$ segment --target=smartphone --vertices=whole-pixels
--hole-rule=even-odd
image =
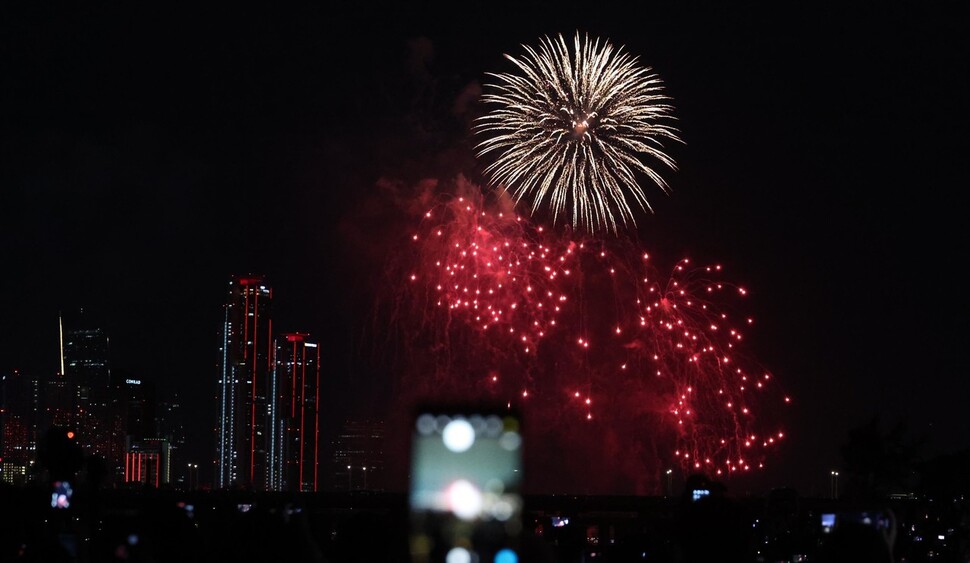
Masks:
[[[520,559],[520,540],[522,532],[522,421],[518,413],[504,407],[431,405],[417,409],[412,418],[409,491],[410,537],[411,560],[415,563],[450,563],[456,561],[476,561],[482,563],[517,563]]]
[[[66,509],[70,508],[73,491],[71,484],[67,481],[57,481],[53,483],[51,498],[51,507],[57,509]]]

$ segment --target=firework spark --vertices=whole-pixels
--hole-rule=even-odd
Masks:
[[[430,209],[409,242],[412,254],[402,254],[404,294],[396,299],[404,308],[397,322],[407,325],[409,355],[402,384],[416,394],[500,399],[540,413],[560,433],[574,425],[597,424],[615,429],[619,440],[662,443],[643,456],[656,461],[657,454],[687,469],[722,475],[758,467],[768,450],[785,436],[771,416],[771,405],[789,401],[785,397],[769,400],[778,390],[771,375],[743,352],[743,329],[752,323],[751,318],[734,319],[746,290],[722,280],[721,266],[694,266],[687,258],[678,262],[670,275],[660,275],[646,254],[629,241],[576,238],[540,228],[513,214],[487,211],[477,198],[457,198]]]
[[[666,193],[669,185],[648,161],[655,161],[676,170],[675,161],[664,152],[663,140],[679,140],[676,129],[670,125],[672,108],[657,75],[648,67],[640,66],[637,58],[607,42],[576,34],[571,51],[562,35],[543,38],[537,48],[526,46],[522,57],[506,56],[522,74],[489,73],[498,83],[486,85],[489,90],[482,100],[493,107],[475,126],[476,133],[486,136],[477,146],[479,158],[494,152],[498,157],[484,169],[490,180],[508,190],[516,201],[529,200],[532,214],[547,205],[556,224],[561,215],[570,215],[573,229],[617,231],[619,225],[635,225],[633,205],[641,210],[653,210],[636,176],[639,171]]]

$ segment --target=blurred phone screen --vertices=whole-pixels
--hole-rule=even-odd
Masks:
[[[73,491],[71,484],[67,481],[57,481],[53,483],[51,498],[51,507],[58,509],[66,509],[71,507],[71,502]]]
[[[522,437],[520,417],[504,409],[430,407],[419,410],[413,417],[409,495],[411,527],[410,550],[414,563],[431,563],[461,561],[477,561],[483,563],[517,563],[519,559],[519,538],[522,528],[522,499],[520,489],[522,478]]]

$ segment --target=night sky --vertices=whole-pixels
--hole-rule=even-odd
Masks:
[[[358,3],[341,15],[321,2],[286,11],[232,7],[51,8],[17,1],[0,12],[0,235],[2,242],[0,369],[47,375],[57,371],[57,312],[81,307],[102,319],[111,339],[111,363],[181,395],[194,420],[209,421],[215,402],[221,308],[231,274],[263,273],[274,289],[274,328],[311,333],[324,344],[330,419],[371,408],[388,387],[387,375],[371,369],[359,346],[387,253],[406,236],[412,219],[399,205],[407,192],[424,179],[482,178],[468,124],[479,108],[475,94],[486,73],[512,70],[502,57],[549,34],[587,32],[624,46],[659,74],[671,95],[684,144],[669,147],[680,169],[667,175],[672,192],[649,194],[655,213],[640,216],[638,237],[652,252],[672,262],[682,256],[718,261],[749,290],[748,307],[757,322],[746,343],[794,400],[782,419],[790,437],[747,489],[792,485],[807,494],[825,494],[849,430],[878,415],[888,424],[901,421],[926,442],[925,457],[970,448],[967,330],[964,213],[967,76],[966,20],[941,9],[893,2],[870,11],[816,3],[800,7],[686,8],[669,1],[636,10],[608,3]],[[206,424],[188,449],[207,462],[211,453]]]

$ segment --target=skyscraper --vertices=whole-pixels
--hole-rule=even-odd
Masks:
[[[170,446],[167,440],[163,438],[132,440],[125,453],[124,478],[125,483],[141,483],[156,487],[170,483],[171,464],[170,459]]]
[[[333,441],[332,471],[331,475],[334,480],[332,484],[334,489],[351,491],[365,489],[382,490],[386,484],[384,453],[385,430],[383,419],[347,419],[338,431]]]
[[[173,469],[172,482],[180,482],[183,487],[188,487],[189,473],[186,469],[188,460],[185,452],[186,438],[186,424],[179,394],[177,392],[158,401],[155,413],[158,437],[166,440],[169,445],[170,464]],[[193,464],[196,468],[198,464]]]
[[[118,432],[111,409],[113,403],[109,362],[109,337],[93,317],[82,309],[77,312],[60,318],[62,381],[55,380],[48,383],[48,390],[53,422],[76,429],[79,443],[86,455],[98,455],[110,466],[112,474],[121,466],[124,451],[124,436]],[[73,403],[69,421],[63,415],[63,400],[57,399],[66,389],[73,392]]]
[[[262,276],[237,276],[230,281],[228,299],[224,307],[224,319],[222,328],[221,371],[218,386],[219,405],[216,444],[216,488],[226,488],[238,486],[260,490],[272,490],[271,441],[276,429],[271,417],[272,398],[273,348],[271,310],[272,289],[266,285]]]
[[[109,366],[108,362],[109,340],[103,329],[94,325],[82,309],[79,314],[65,323],[61,319],[62,341],[62,374],[67,377],[77,386],[87,388],[106,388],[109,384]]]
[[[119,461],[124,461],[123,465],[118,463],[115,468],[115,478],[120,482],[142,481],[157,486],[153,481],[159,478],[161,483],[168,483],[168,474],[160,470],[151,474],[151,478],[145,478],[146,473],[132,471],[133,464],[140,459],[136,454],[152,453],[157,467],[168,467],[169,460],[168,449],[156,451],[155,446],[145,446],[159,441],[156,417],[156,388],[153,382],[145,380],[126,370],[117,369],[112,371],[112,402],[109,419],[116,437]]]
[[[277,426],[273,449],[274,489],[301,492],[316,492],[319,487],[320,352],[318,344],[308,341],[308,335],[300,333],[289,333],[277,337],[274,382],[276,402],[273,411]]]
[[[24,376],[18,369],[11,373],[0,375],[0,481],[23,484],[27,480],[31,466],[36,456],[40,416],[40,381],[35,377]]]

